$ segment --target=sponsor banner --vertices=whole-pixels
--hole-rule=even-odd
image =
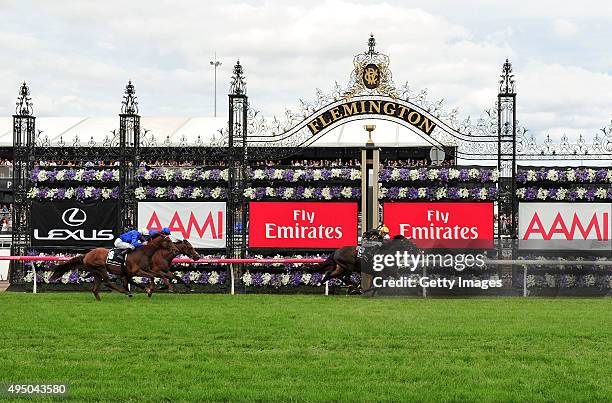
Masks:
[[[226,220],[226,202],[138,202],[138,227],[159,230],[167,226],[175,234],[188,240],[195,248],[225,248],[226,244],[225,230]]]
[[[399,203],[384,203],[384,223],[389,227],[391,236],[400,234],[413,241],[418,248],[454,248],[485,249],[493,247],[494,233],[494,217],[493,202],[399,202]]]
[[[571,250],[587,250],[612,251],[612,203],[539,203],[519,203],[519,249]]]
[[[32,246],[43,246],[94,247],[111,246],[118,235],[118,219],[119,211],[117,202],[110,201],[85,203],[74,201],[66,201],[44,202],[33,201],[31,210],[32,226]]]
[[[251,202],[249,213],[249,248],[336,248],[344,246],[353,246],[357,244],[357,222],[358,206],[356,202]]]

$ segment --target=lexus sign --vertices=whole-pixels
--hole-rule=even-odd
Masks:
[[[116,202],[101,202],[83,203],[76,201],[63,201],[59,202],[32,202],[32,245],[48,247],[58,246],[79,247],[111,246],[118,235],[117,225],[118,219],[118,206]]]
[[[139,202],[138,207],[138,227],[156,230],[168,227],[172,233],[190,241],[195,248],[225,248],[226,244],[225,230],[226,220],[226,202]]]

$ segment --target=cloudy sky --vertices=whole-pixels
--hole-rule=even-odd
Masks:
[[[583,0],[579,2],[553,1],[382,1],[221,1],[217,2],[169,0],[87,1],[34,1],[0,0],[0,113],[11,116],[19,84],[25,80],[30,84],[37,116],[105,116],[118,114],[123,87],[130,78],[135,84],[143,116],[213,116],[213,70],[209,63],[215,55],[223,63],[218,72],[218,114],[226,114],[228,84],[232,66],[238,58],[244,66],[251,105],[268,116],[282,114],[285,108],[296,108],[300,99],[312,99],[316,88],[330,91],[335,81],[344,85],[350,76],[353,55],[364,51],[369,33],[375,33],[379,51],[389,54],[395,84],[407,82],[415,89],[428,89],[432,98],[445,98],[447,104],[460,110],[461,116],[476,116],[494,104],[501,65],[507,56],[513,63],[517,81],[519,121],[536,134],[592,134],[612,119],[612,2]]]

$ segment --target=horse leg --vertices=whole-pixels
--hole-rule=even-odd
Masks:
[[[321,282],[321,284],[323,284],[328,281],[334,278],[337,278],[343,271],[343,267],[338,264],[332,269],[326,272]]]
[[[120,293],[127,295],[128,297],[132,297],[132,296],[127,290],[120,287],[115,284],[111,281],[108,273],[106,269],[104,267],[100,269],[100,273],[102,280],[103,283],[108,287]]]
[[[100,285],[102,281],[101,277],[99,275],[95,274],[94,277],[92,291],[97,301],[101,301],[101,299],[99,293]]]

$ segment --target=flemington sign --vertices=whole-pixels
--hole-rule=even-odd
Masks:
[[[419,112],[395,101],[391,100],[363,99],[364,100],[352,100],[330,108],[319,114],[309,121],[307,125],[313,136],[333,123],[355,116],[366,115],[379,115],[393,117],[404,121],[426,134],[430,136],[437,125],[426,116]]]

